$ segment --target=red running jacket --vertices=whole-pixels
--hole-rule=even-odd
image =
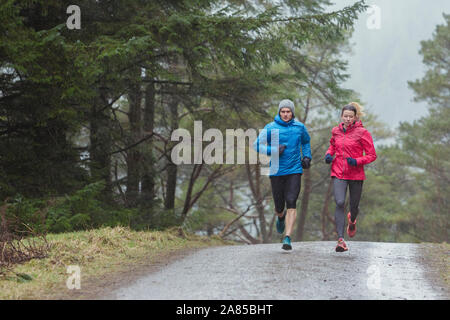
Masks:
[[[361,121],[357,121],[353,125],[349,126],[344,133],[343,123],[332,129],[332,135],[327,153],[332,156],[336,155],[332,162],[331,169],[331,177],[335,177],[346,180],[365,180],[364,165],[368,164],[376,160],[377,157],[373,142],[372,137],[368,130],[364,128]],[[347,161],[348,156],[357,160],[357,167],[349,165]]]

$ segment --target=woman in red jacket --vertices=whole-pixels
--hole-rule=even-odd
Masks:
[[[347,229],[347,234],[352,238],[356,232],[356,219],[359,211],[358,207],[362,192],[363,181],[365,180],[364,165],[368,164],[376,160],[376,153],[371,135],[364,127],[360,119],[363,115],[361,106],[354,101],[342,108],[340,125],[332,129],[332,135],[325,159],[326,164],[332,163],[331,170],[331,176],[333,180],[334,188],[334,194],[336,205],[335,217],[338,240],[336,251],[341,252],[347,251],[348,247],[344,241],[345,216],[344,207],[347,189],[348,188],[350,192],[350,211],[347,215],[348,224]]]

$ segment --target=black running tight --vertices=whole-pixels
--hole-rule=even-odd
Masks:
[[[284,212],[285,204],[287,209],[295,209],[301,186],[301,174],[299,173],[297,174],[292,174],[280,176],[270,176],[270,178],[272,189],[272,193],[274,200],[275,205],[275,209],[278,214]]]

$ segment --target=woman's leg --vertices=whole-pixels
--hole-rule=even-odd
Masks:
[[[346,216],[345,215],[344,209],[347,187],[348,183],[346,180],[342,180],[337,178],[333,178],[334,188],[334,194],[336,205],[335,215],[336,229],[339,238],[344,238],[345,220]]]
[[[363,180],[355,180],[349,182],[350,201],[350,205],[351,219],[352,223],[355,222],[357,216],[359,212],[359,204],[361,197],[362,194]]]

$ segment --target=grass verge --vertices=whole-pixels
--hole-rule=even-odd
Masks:
[[[437,249],[434,253],[434,257],[438,263],[438,269],[439,267],[441,277],[444,281],[448,288],[450,288],[450,244],[444,243],[442,243],[438,245]]]
[[[175,228],[164,231],[144,231],[138,232],[122,227],[114,227],[78,232],[47,235],[47,239],[52,246],[47,258],[41,259],[35,259],[23,264],[15,266],[12,273],[10,272],[0,277],[0,300],[9,299],[94,299],[108,291],[112,284],[120,285],[134,279],[139,273],[148,272],[152,270],[149,266],[157,267],[166,264],[171,261],[171,257],[179,256],[194,249],[212,246],[229,245],[234,243],[215,237],[204,237],[186,233],[181,229]],[[79,266],[81,271],[81,284],[82,290],[69,290],[66,283],[71,274],[67,273],[68,266]]]
[[[421,249],[422,255],[424,262],[428,268],[430,276],[430,280],[432,284],[435,288],[439,289],[448,296],[450,297],[450,244],[443,242],[445,243],[422,243]]]

